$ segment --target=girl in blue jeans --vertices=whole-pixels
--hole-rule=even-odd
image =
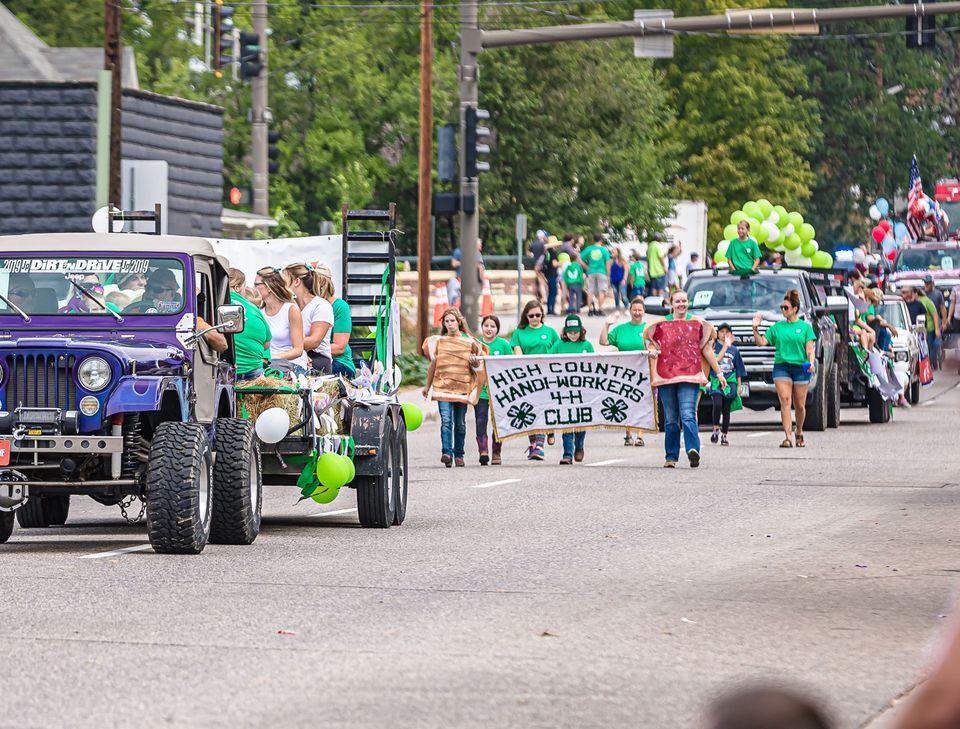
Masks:
[[[553,343],[549,350],[549,354],[572,354],[591,353],[595,351],[591,343],[586,340],[586,332],[581,319],[578,315],[568,315],[565,320],[564,326],[559,340]],[[563,455],[560,461],[560,465],[571,465],[574,461],[581,462],[584,457],[585,430],[562,433]]]

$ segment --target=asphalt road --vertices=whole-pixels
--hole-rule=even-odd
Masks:
[[[251,547],[210,546],[198,557],[159,556],[146,549],[144,528],[124,525],[116,510],[77,500],[65,528],[17,531],[0,553],[4,656],[0,669],[5,701],[0,727],[492,727],[692,727],[698,709],[716,692],[742,681],[779,679],[810,690],[829,704],[842,728],[866,727],[916,682],[960,573],[960,457],[956,438],[960,391],[953,365],[916,406],[885,426],[870,426],[864,410],[844,410],[841,430],[808,435],[808,448],[783,451],[771,413],[737,415],[729,449],[705,444],[702,468],[664,471],[661,435],[649,435],[646,448],[624,448],[619,433],[589,433],[584,466],[561,467],[559,443],[541,464],[525,462],[517,440],[506,445],[504,467],[479,467],[469,442],[467,468],[447,470],[440,463],[436,421],[411,434],[412,479],[407,523],[384,532],[358,528],[352,492],[326,507],[295,503],[294,491],[268,491],[263,533]]]

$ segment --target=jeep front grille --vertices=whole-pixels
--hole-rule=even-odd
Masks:
[[[73,373],[77,358],[72,355],[35,355],[13,354],[6,357],[7,380],[6,385],[6,406],[10,411],[20,407],[47,408],[59,408],[63,410],[77,410],[77,393]]]

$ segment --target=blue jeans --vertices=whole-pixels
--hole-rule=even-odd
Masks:
[[[567,314],[577,314],[580,310],[583,294],[583,289],[582,285],[577,285],[567,284],[568,294],[568,305],[566,310]]]
[[[940,369],[938,360],[939,350],[942,343],[942,339],[936,336],[935,332],[929,331],[927,334],[927,341],[931,366],[933,370],[938,370]]]
[[[622,306],[628,309],[629,305],[629,300],[627,297],[627,288],[626,281],[624,280],[616,284],[611,283],[611,287],[614,297],[614,304],[618,309]]]
[[[438,403],[441,422],[441,433],[442,453],[452,455],[456,458],[463,458],[465,441],[467,404],[441,401]]]
[[[700,440],[698,431],[697,412],[700,390],[698,384],[688,383],[678,383],[657,387],[657,395],[662,403],[665,417],[665,442],[666,460],[678,462],[680,451],[680,435],[682,426],[684,443],[686,450],[700,450]]]
[[[546,276],[548,286],[547,309],[547,314],[555,314],[556,305],[558,293],[558,282],[555,270],[550,269]]]
[[[584,446],[586,431],[577,431],[562,434],[563,450],[563,458],[573,458],[574,454],[574,450],[582,450]]]

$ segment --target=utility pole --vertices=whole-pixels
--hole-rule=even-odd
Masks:
[[[418,235],[418,259],[417,263],[418,279],[418,342],[422,343],[430,334],[429,299],[429,281],[431,262],[431,227],[432,139],[433,132],[432,101],[432,4],[433,0],[422,0],[419,134]]]
[[[461,292],[461,310],[469,328],[475,329],[478,322],[479,283],[477,274],[478,260],[477,242],[479,237],[479,194],[477,177],[466,177],[466,111],[468,107],[475,107],[478,100],[479,68],[477,58],[482,49],[481,34],[478,25],[478,0],[463,0],[460,4],[461,31],[460,36],[461,57],[458,72],[460,95],[460,134],[459,157],[461,210],[460,214]]]
[[[119,205],[121,201],[121,120],[122,88],[122,46],[121,41],[122,19],[122,11],[119,0],[104,0],[104,69],[111,72],[111,79],[109,183],[108,205]]]
[[[253,78],[251,84],[252,105],[251,114],[252,128],[251,141],[253,212],[261,216],[269,216],[268,183],[268,46],[267,0],[253,0],[252,7],[253,30],[259,36],[262,46],[261,50],[263,67],[259,75]]]

